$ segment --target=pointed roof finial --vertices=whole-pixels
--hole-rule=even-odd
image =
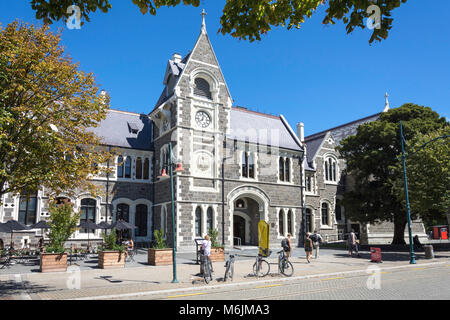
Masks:
[[[201,14],[202,16],[202,32],[205,33],[206,33],[206,21],[205,21],[207,13],[206,12],[204,8]]]
[[[386,111],[390,110],[390,107],[388,98],[389,96],[387,92],[386,91],[385,98],[385,107],[383,111],[384,112],[388,112]]]

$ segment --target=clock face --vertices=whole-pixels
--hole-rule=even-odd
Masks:
[[[195,119],[196,121],[199,126],[203,128],[207,128],[210,124],[211,123],[211,119],[209,115],[204,111],[200,111],[196,113]]]

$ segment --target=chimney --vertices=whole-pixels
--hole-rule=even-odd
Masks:
[[[297,126],[297,135],[301,142],[303,143],[304,141],[304,123],[300,122],[298,122],[296,128]]]
[[[181,62],[182,58],[183,57],[179,54],[177,53],[174,53],[172,57],[172,62],[173,60],[176,64],[177,63]]]

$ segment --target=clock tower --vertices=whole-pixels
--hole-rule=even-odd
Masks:
[[[173,146],[173,161],[182,163],[184,171],[175,175],[177,231],[193,224],[193,205],[208,199],[219,199],[221,194],[221,160],[223,156],[223,143],[230,126],[230,116],[232,101],[226,82],[206,30],[205,13],[203,11],[201,32],[192,51],[184,57],[178,54],[174,54],[168,63],[164,80],[165,88],[155,108],[150,115],[155,124],[154,137],[155,156],[156,160],[155,169],[160,171],[167,156],[167,146],[170,140]],[[192,230],[178,233],[177,246],[186,244],[192,247]],[[171,201],[162,192],[156,191],[161,194],[161,199],[155,199],[155,202]],[[162,181],[156,185],[156,189],[166,188]],[[215,211],[214,226],[218,225],[218,215]]]

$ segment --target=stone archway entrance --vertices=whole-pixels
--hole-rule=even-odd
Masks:
[[[229,243],[232,245],[238,245],[240,241],[240,245],[258,246],[258,224],[260,220],[264,220],[268,221],[268,217],[269,199],[265,193],[260,189],[252,186],[243,186],[235,189],[228,194],[230,230],[230,234]]]

